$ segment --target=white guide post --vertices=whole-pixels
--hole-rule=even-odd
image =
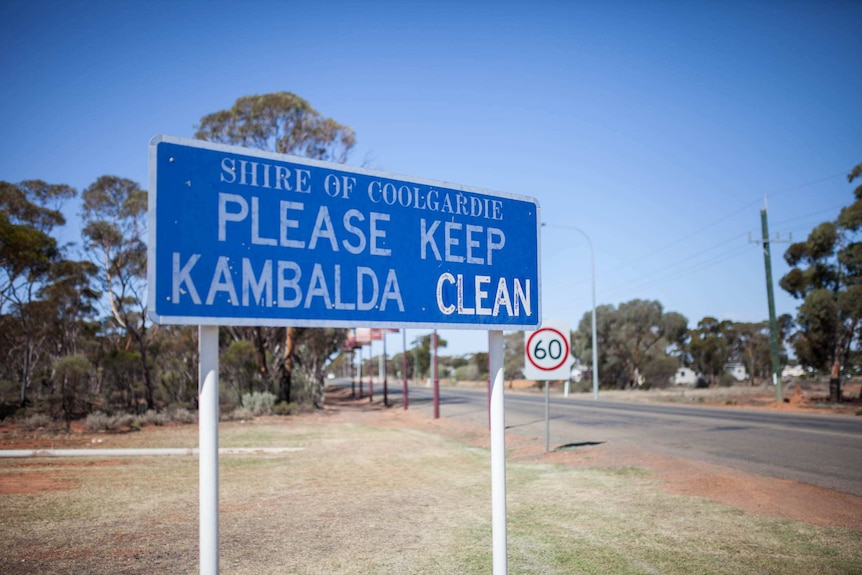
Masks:
[[[489,370],[492,384],[491,388],[490,411],[492,515],[493,565],[493,575],[507,575],[507,537],[506,492],[505,431],[504,376],[503,366],[504,354],[504,342],[503,331],[491,330],[489,334]]]
[[[200,575],[219,575],[219,521],[218,448],[219,392],[218,326],[199,326],[199,476],[200,528]]]

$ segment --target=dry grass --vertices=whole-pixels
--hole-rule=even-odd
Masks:
[[[427,431],[379,425],[372,420],[320,415],[223,424],[221,446],[305,447],[305,451],[276,455],[223,456],[221,460],[221,572],[225,574],[487,574],[491,572],[490,481],[488,452]],[[674,496],[660,490],[651,474],[637,468],[575,469],[559,465],[510,461],[508,473],[509,567],[510,574],[632,573],[832,574],[862,573],[862,532],[761,517],[696,498]],[[0,573],[11,575],[68,573],[109,574],[178,574],[198,572],[197,460],[186,456],[108,460],[0,460],[0,485],[27,486],[0,494]],[[191,426],[109,437],[110,446],[184,447],[194,445],[197,428]]]

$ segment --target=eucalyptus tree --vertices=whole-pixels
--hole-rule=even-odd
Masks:
[[[299,399],[298,403],[311,405],[318,409],[324,408],[324,373],[330,358],[340,350],[344,340],[345,330],[330,328],[303,329],[297,336],[297,344],[303,352],[297,356],[297,367],[302,374],[306,385],[302,386],[304,397],[287,399]]]
[[[665,310],[659,301],[635,299],[621,304],[617,307],[610,305],[599,306],[596,310],[600,373],[603,382],[620,387],[640,385],[646,373],[650,373],[655,381],[647,382],[653,385],[663,385],[678,365],[678,360],[674,363],[666,360],[672,353],[680,349],[687,333],[687,319],[679,313]],[[577,337],[578,347],[582,352],[591,348],[592,336],[590,313],[586,313],[579,323]],[[581,356],[582,361],[589,363],[590,359]],[[668,365],[673,365],[673,370],[668,369]]]
[[[85,246],[100,270],[100,283],[108,301],[112,321],[123,334],[134,342],[143,384],[144,400],[148,409],[155,409],[155,387],[148,357],[148,347],[150,336],[146,297],[147,253],[146,244],[147,222],[147,192],[131,180],[114,176],[101,176],[82,193]]]
[[[152,365],[156,367],[160,395],[167,404],[188,407],[196,401],[198,390],[198,375],[199,353],[196,329],[192,326],[162,325],[158,330],[154,330],[148,347]]]
[[[203,117],[195,132],[196,138],[219,143],[235,145],[279,153],[296,155],[323,161],[345,162],[355,143],[355,135],[352,129],[320,114],[304,99],[292,93],[282,92],[240,97],[230,108],[209,114]],[[293,327],[285,328],[283,336],[275,335],[282,331],[256,327],[248,337],[254,341],[257,352],[258,371],[265,380],[269,377],[265,348],[269,347],[279,359],[279,378],[278,395],[280,400],[290,400],[291,377],[295,360],[302,354],[323,353],[329,346],[318,347],[309,344],[316,338],[305,339],[307,344],[304,350],[299,337],[303,330]],[[327,356],[304,359],[304,363],[316,365]],[[323,389],[322,376],[313,384]],[[309,396],[316,397],[317,391]]]
[[[94,279],[98,277],[98,268],[90,261],[61,260],[54,265],[47,276],[45,284],[41,287],[38,295],[51,306],[51,329],[54,348],[58,357],[86,352],[85,342],[91,340],[97,329],[93,319],[101,293],[93,285]]]
[[[713,317],[707,316],[698,322],[697,326],[689,332],[690,339],[688,351],[696,370],[708,377],[710,385],[717,383],[727,364],[733,356],[737,340],[733,322],[726,320],[719,320]]]
[[[859,347],[862,325],[862,238],[859,233],[862,228],[862,184],[854,190],[855,201],[842,209],[836,220],[822,223],[812,230],[805,241],[792,244],[785,253],[785,260],[792,268],[780,281],[780,286],[801,302],[796,319],[798,330],[793,339],[796,354],[802,364],[830,372],[830,401],[842,401],[842,379],[849,366],[847,361],[856,355],[850,352]],[[853,169],[847,179],[851,183],[862,175],[862,163]]]
[[[517,331],[504,335],[504,376],[506,380],[523,379],[524,359],[525,333],[522,331]]]
[[[45,308],[38,296],[39,290],[49,279],[53,268],[62,258],[63,251],[51,233],[57,227],[65,224],[65,218],[59,208],[63,202],[75,196],[77,192],[69,186],[48,184],[39,180],[29,180],[16,184],[0,181],[0,316],[6,315],[8,319],[4,322],[14,330],[7,352],[19,375],[20,391],[20,403],[25,403],[37,363],[44,354],[43,343],[47,334]]]
[[[744,363],[751,379],[752,384],[759,380],[765,382],[771,382],[772,367],[771,362],[770,337],[768,320],[758,322],[733,322],[732,327],[735,335],[732,352],[728,357],[727,361],[738,361]],[[785,344],[793,326],[793,318],[788,314],[784,314],[778,317],[778,322],[779,357],[782,365],[786,365],[788,359]]]
[[[429,333],[418,337],[414,342],[415,347],[413,352],[415,356],[417,372],[417,377],[427,373],[429,377],[433,377],[431,365],[433,338],[433,334]],[[438,358],[439,356],[439,349],[447,346],[448,342],[437,334],[437,338]]]
[[[304,99],[292,93],[283,91],[269,94],[244,96],[238,99],[231,108],[203,116],[194,136],[199,139],[327,161],[344,163],[355,143],[355,135],[352,129],[329,118],[325,118]]]

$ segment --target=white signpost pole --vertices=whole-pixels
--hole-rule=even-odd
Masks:
[[[503,331],[491,330],[489,334],[489,370],[492,383],[490,405],[492,520],[492,539],[493,575],[505,575],[507,570],[506,487],[505,430],[504,373],[503,363],[504,357],[504,342]]]
[[[199,326],[199,472],[200,532],[200,575],[219,575],[219,488],[218,449],[219,392],[218,326]]]

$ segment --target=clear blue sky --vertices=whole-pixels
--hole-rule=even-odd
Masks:
[[[113,174],[147,184],[147,144],[156,133],[191,137],[202,115],[230,107],[239,96],[285,90],[306,98],[319,112],[355,129],[359,141],[349,162],[397,173],[535,197],[542,205],[543,310],[545,318],[569,320],[574,327],[590,306],[589,253],[584,237],[560,226],[578,226],[595,245],[598,304],[616,304],[636,298],[653,299],[687,316],[692,327],[706,315],[741,321],[763,321],[768,314],[762,252],[747,236],[759,237],[763,196],[769,195],[770,230],[799,240],[853,199],[846,175],[862,158],[862,1],[693,1],[451,2],[83,1],[6,0],[0,4],[0,179],[13,182],[36,178],[84,189],[102,175]],[[486,349],[485,332],[446,330],[450,355]],[[795,313],[797,304],[776,286],[778,313]],[[785,246],[773,244],[775,282],[787,271],[782,256]],[[77,218],[71,217],[63,238],[79,242]],[[400,338],[393,338],[389,349],[400,350]]]

